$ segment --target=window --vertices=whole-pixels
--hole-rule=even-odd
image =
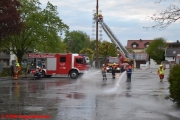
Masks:
[[[66,57],[60,57],[60,62],[66,62]]]
[[[76,58],[76,63],[81,64],[83,63],[83,59],[80,58]]]
[[[2,53],[8,55],[11,53],[6,50],[3,50]]]
[[[147,44],[146,47],[149,47],[149,44]]]
[[[89,57],[85,57],[85,63],[88,64],[90,63]]]
[[[176,54],[176,51],[173,51],[173,54]]]
[[[133,48],[136,48],[136,45],[134,43]]]

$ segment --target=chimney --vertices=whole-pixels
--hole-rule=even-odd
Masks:
[[[143,39],[140,39],[140,43],[142,40]]]
[[[177,43],[179,43],[179,40],[177,40]]]

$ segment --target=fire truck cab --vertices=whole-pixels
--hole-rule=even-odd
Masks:
[[[116,72],[120,72],[119,60],[121,60],[117,57],[108,57],[107,61],[106,62],[106,68],[107,72],[111,72],[112,70],[112,64],[113,66],[115,62],[116,68]]]
[[[69,76],[73,79],[76,79],[79,75],[80,74],[86,73],[87,71],[90,67],[90,62],[88,57],[79,54],[65,53],[29,53],[28,56],[28,64],[29,62],[27,69],[29,71],[32,73],[36,70],[36,66],[37,66],[41,67],[42,71],[42,77],[50,77],[53,75],[63,76]]]

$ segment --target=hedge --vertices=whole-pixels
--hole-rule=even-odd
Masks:
[[[170,71],[169,75],[168,80],[170,84],[169,91],[170,89],[170,96],[174,102],[176,102],[179,106],[180,104],[180,65],[175,65]]]
[[[11,76],[11,72],[9,67],[5,68],[4,67],[1,73],[0,71],[0,77],[4,77]],[[26,69],[23,68],[21,71],[21,74],[24,74],[26,70]]]
[[[4,77],[9,76],[11,75],[10,68],[3,68],[2,72],[0,72],[0,77]]]

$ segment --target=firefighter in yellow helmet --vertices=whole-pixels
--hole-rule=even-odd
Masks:
[[[19,63],[16,63],[16,65],[14,71],[14,79],[17,80],[20,74],[20,72],[21,68]]]
[[[165,69],[162,64],[159,66],[159,67],[157,72],[159,76],[160,80],[161,83],[164,78],[164,71]]]
[[[103,18],[102,14],[99,14],[98,16],[100,21],[102,21]]]

